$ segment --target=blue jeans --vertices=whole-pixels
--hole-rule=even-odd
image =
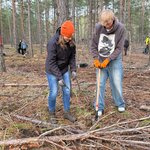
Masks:
[[[109,78],[110,85],[112,93],[112,96],[116,106],[119,107],[125,107],[125,103],[123,99],[122,88],[123,76],[123,72],[122,61],[121,54],[117,59],[110,61],[110,62],[106,68],[102,69],[101,68],[100,79],[100,87],[99,104],[99,110],[104,110],[105,104],[104,99],[105,87],[107,79]],[[96,71],[96,75],[98,75],[98,68]]]
[[[50,74],[46,73],[48,81],[49,89],[48,104],[49,110],[50,112],[54,112],[56,108],[56,98],[58,94],[58,81],[56,77],[57,76],[55,76],[52,74]],[[64,109],[65,111],[69,111],[70,109],[70,82],[71,84],[70,80],[70,76],[69,71],[64,74],[63,75],[63,79],[65,83],[66,86],[63,86],[62,89],[62,94]]]

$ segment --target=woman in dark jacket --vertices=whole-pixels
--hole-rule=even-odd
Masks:
[[[71,115],[70,112],[70,88],[71,86],[69,69],[69,67],[71,72],[72,78],[76,78],[76,59],[75,61],[76,49],[75,44],[73,38],[72,39],[75,29],[74,31],[74,26],[72,22],[70,21],[65,21],[61,26],[61,27],[57,29],[56,33],[49,41],[47,45],[47,50],[46,69],[46,73],[48,81],[49,88],[50,90],[49,92],[48,103],[50,115],[50,120],[52,123],[56,123],[55,109],[56,107],[56,99],[58,92],[58,86],[59,84],[62,88],[62,95],[64,107],[64,118],[70,120],[71,122],[75,122],[76,118]]]

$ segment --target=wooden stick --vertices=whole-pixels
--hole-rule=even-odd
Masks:
[[[20,87],[18,86],[28,86],[35,87],[40,86],[40,87],[44,86],[48,86],[48,84],[30,84],[26,83],[28,84],[20,83],[6,83],[8,84],[2,83],[1,85],[2,87],[5,86]]]
[[[34,137],[30,138],[26,138],[20,139],[8,140],[0,141],[0,146],[7,146],[12,145],[16,146],[17,145],[21,145],[31,143],[35,143],[44,142],[44,140],[42,139],[37,138],[39,137]]]
[[[137,144],[150,146],[150,142],[146,142],[145,140],[145,142],[141,141],[121,140],[110,139],[110,138],[108,139],[101,137],[103,134],[107,135],[105,134],[110,134],[118,132],[121,133],[129,131],[135,131],[146,128],[150,127],[150,126],[145,126],[147,127],[142,127],[134,129],[124,130],[120,130],[122,131],[118,130],[110,131],[103,133],[102,132],[100,137],[99,134],[100,133],[95,133],[96,135],[94,136],[91,131],[87,132],[86,132],[82,134],[62,135],[54,136],[50,136],[42,138],[36,137],[31,138],[27,138],[11,140],[0,141],[0,146],[6,145],[4,146],[13,145],[21,145],[29,143],[36,143],[48,141],[56,142],[65,141],[70,141],[81,140],[90,138],[93,139],[91,138],[96,138],[102,140],[108,141],[121,142],[123,143],[124,142],[126,143]],[[98,137],[95,136],[97,135]]]
[[[140,108],[141,110],[150,111],[150,106],[142,105]]]
[[[117,133],[121,134],[131,132],[135,132],[146,129],[146,128],[150,128],[150,124],[149,126],[140,127],[136,128],[125,129],[119,130],[105,131],[106,132],[102,131],[101,130],[100,134],[104,133],[105,134],[113,134],[113,133],[117,134]],[[93,132],[94,132],[94,131],[93,130]],[[97,133],[98,133],[98,132],[97,131]]]
[[[146,117],[145,117],[133,120],[122,122],[110,125],[111,126],[107,126],[103,128],[97,129],[96,132],[99,131],[105,130],[106,129],[111,128],[115,126],[123,125],[124,124],[128,124],[134,122],[141,121],[145,120],[150,119],[150,116]],[[92,127],[91,126],[91,128],[92,128]]]
[[[55,128],[52,130],[45,132],[38,137],[41,138],[54,132],[58,130],[63,129],[61,126],[57,128]]]
[[[127,145],[139,145],[147,147],[150,146],[150,142],[147,140],[148,141],[134,140],[123,140],[125,136],[121,136],[121,134],[133,135],[134,131],[136,133],[138,133],[150,128],[150,125],[141,127],[126,129],[118,129],[114,130],[112,127],[116,126],[116,124],[114,125],[109,126],[110,129],[106,131],[103,130],[107,128],[104,128],[91,131],[87,131],[82,133],[73,134],[59,135],[49,136],[45,136],[48,132],[38,137],[26,138],[20,139],[8,140],[0,141],[0,146],[18,145],[31,144],[37,143],[37,145],[41,142],[48,142],[52,144],[56,143],[57,145],[59,142],[66,141],[73,142],[77,140],[81,140],[96,139],[102,140],[119,143],[122,145],[124,144]],[[144,135],[148,135],[145,137],[149,137],[149,131],[147,132],[144,133],[146,134],[142,134],[144,139]],[[49,132],[50,133],[57,130],[62,129],[64,128],[60,127]],[[148,119],[148,117],[143,118],[137,119],[136,118],[136,122],[138,120]],[[119,133],[120,137],[119,139],[117,139],[116,135],[118,135]],[[127,122],[124,122],[120,123],[117,124],[123,124],[127,123]],[[110,133],[113,138],[109,138]],[[34,122],[39,123],[37,120]],[[130,123],[134,121],[132,120],[133,121],[129,121]],[[23,117],[25,120],[26,118],[25,116],[25,118]],[[138,135],[141,136],[141,134]]]
[[[40,125],[51,127],[58,127],[58,125],[49,123],[49,122],[39,120],[35,119],[34,119],[27,117],[16,115],[10,115],[20,120],[28,121],[35,124]]]
[[[99,137],[95,137],[96,139],[105,140],[103,141],[117,142],[126,143],[130,145],[135,145],[136,144],[143,145],[150,146],[150,142],[137,141],[133,140],[127,140],[113,139],[110,138],[106,139],[108,138]]]
[[[106,149],[112,150],[112,149],[98,142],[96,142],[92,140],[88,139],[90,140],[86,140],[92,143],[94,143],[94,145],[100,145],[100,146],[105,148]]]
[[[97,86],[96,99],[96,104],[95,108],[96,110],[95,119],[97,122],[98,118],[98,115],[99,103],[100,89],[100,78],[101,70],[99,67],[97,75]]]
[[[71,149],[65,146],[66,147],[59,145],[61,144],[58,144],[54,142],[47,140],[44,141],[48,143],[49,143],[58,147],[59,148],[63,149],[64,150],[64,149],[67,150],[71,150]]]
[[[91,130],[95,129],[100,121],[106,118],[116,112],[114,111],[112,112],[107,115],[103,117],[98,119],[92,127],[90,127],[90,131]]]
[[[86,132],[81,134],[70,134],[66,135],[50,136],[42,138],[36,137],[31,138],[27,138],[11,140],[0,141],[0,146],[17,145],[21,145],[29,143],[36,143],[48,141],[56,142],[57,143],[63,141],[70,141],[83,140],[88,139],[97,138],[101,140],[117,142],[125,143],[136,144],[150,146],[150,142],[144,141],[146,142],[141,141],[121,140],[120,138],[120,140],[104,138],[102,136],[104,135],[120,133],[121,134],[127,132],[136,131],[136,132],[145,128],[149,128],[150,126],[150,125],[148,126],[142,127],[129,129],[121,130],[116,130],[104,132],[96,132],[96,133],[89,131]],[[96,137],[97,136],[99,137]],[[120,137],[121,139],[121,136]]]
[[[29,87],[44,87],[45,86],[47,87],[49,85],[45,83],[45,84],[29,84],[27,83],[26,85],[25,83],[7,83],[7,84],[6,83],[1,83],[0,87],[12,86],[10,87],[29,86]],[[95,85],[96,84],[96,82],[86,82],[85,80],[82,84],[84,84],[85,81],[87,85]],[[79,83],[79,81],[78,84],[77,83],[72,83],[73,86],[78,86]],[[81,83],[80,84],[81,84]]]

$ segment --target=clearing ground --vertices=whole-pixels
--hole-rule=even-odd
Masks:
[[[58,125],[57,127],[50,125],[49,120],[47,99],[48,91],[47,80],[45,74],[45,60],[46,54],[44,51],[42,55],[37,53],[31,58],[16,54],[14,50],[8,46],[5,46],[4,52],[6,53],[5,60],[7,72],[1,74],[0,81],[0,149],[39,149],[43,150],[56,149],[71,149],[92,150],[99,149],[103,150],[107,149],[118,150],[138,150],[149,149],[150,145],[150,110],[149,112],[150,102],[150,69],[147,65],[149,60],[149,56],[143,54],[141,50],[134,51],[128,55],[123,57],[124,72],[123,89],[123,93],[127,106],[126,112],[122,113],[118,112],[113,102],[111,95],[111,91],[109,87],[109,81],[107,84],[105,96],[105,112],[98,122],[94,122],[95,113],[92,105],[96,95],[96,85],[95,70],[92,64],[92,58],[87,50],[83,50],[83,46],[78,49],[77,56],[77,63],[88,63],[88,67],[84,68],[78,68],[78,85],[76,81],[72,81],[72,87],[71,110],[73,114],[77,117],[77,121],[75,124],[63,119],[63,107],[60,93],[57,100],[57,109],[56,113],[58,120]],[[16,139],[22,139],[25,138],[29,139],[19,146],[14,146],[14,142],[9,144],[7,142]],[[39,142],[34,142],[31,144],[32,139],[29,140],[30,136],[36,139],[43,139]],[[144,110],[139,108],[144,105],[148,109]],[[8,141],[2,144],[3,139]],[[39,48],[35,47],[35,51],[37,52]]]

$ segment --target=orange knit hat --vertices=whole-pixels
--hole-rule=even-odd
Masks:
[[[61,32],[60,32],[62,36],[65,36],[69,38],[73,36],[72,35],[75,31],[73,23],[70,21],[68,20],[64,22],[61,26]]]

